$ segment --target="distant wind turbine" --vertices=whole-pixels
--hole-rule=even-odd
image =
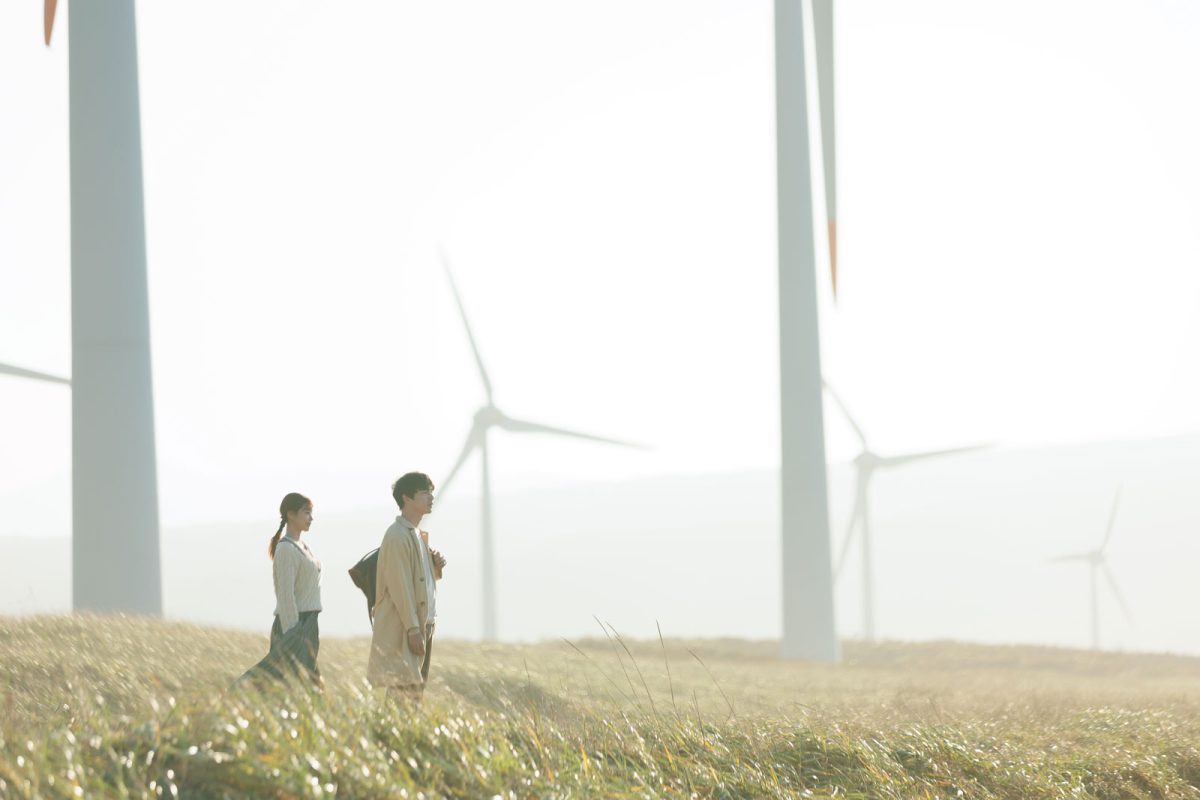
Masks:
[[[1098,575],[1102,572],[1113,594],[1127,619],[1131,621],[1132,617],[1128,606],[1111,570],[1108,565],[1105,552],[1113,534],[1120,496],[1119,488],[1114,499],[1106,532],[1098,549],[1081,553],[1066,555],[1050,559],[1048,563],[1084,562],[1088,564],[1089,568],[1092,650],[1099,649]]]
[[[871,480],[877,470],[901,466],[915,461],[962,453],[982,449],[984,445],[920,452],[888,457],[881,456],[870,449],[865,433],[855,420],[840,397],[827,382],[822,382],[825,388],[859,439],[862,449],[854,461],[856,473],[854,505],[844,535],[834,574],[839,577],[844,566],[856,529],[859,533],[861,542],[863,637],[868,641],[876,640],[874,586],[872,562],[872,543],[869,510],[869,489]]]
[[[486,395],[486,403],[475,412],[472,424],[461,452],[450,472],[441,483],[441,492],[445,492],[469,456],[477,450],[481,453],[482,475],[482,573],[483,637],[487,642],[497,639],[497,616],[495,562],[493,539],[490,464],[488,445],[488,433],[493,427],[516,433],[542,433],[631,447],[639,445],[512,418],[500,410],[494,403],[492,385],[470,325],[448,261],[443,253],[441,257],[444,269],[469,341]]]

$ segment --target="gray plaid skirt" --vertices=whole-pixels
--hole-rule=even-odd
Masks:
[[[320,676],[317,661],[319,642],[318,611],[300,612],[298,623],[284,633],[277,615],[270,632],[270,648],[268,654],[242,676],[241,680],[281,679],[285,676],[307,678],[318,680]]]

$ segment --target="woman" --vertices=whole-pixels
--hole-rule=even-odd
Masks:
[[[289,675],[304,677],[321,682],[317,662],[319,643],[318,614],[321,610],[320,591],[321,563],[301,540],[302,534],[310,529],[313,519],[313,503],[300,493],[288,493],[281,502],[279,527],[270,541],[267,551],[273,562],[273,575],[276,600],[275,616],[270,635],[270,650],[266,657],[244,674],[243,679],[280,678]]]

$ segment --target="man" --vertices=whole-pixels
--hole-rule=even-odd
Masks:
[[[432,512],[434,499],[432,481],[423,472],[409,472],[393,483],[392,493],[401,513],[385,534],[378,553],[372,645],[368,663],[368,679],[374,687],[385,687],[389,696],[419,702],[428,676],[436,610],[436,583],[446,562],[439,552],[428,547],[428,534],[420,530],[419,525],[424,516]]]

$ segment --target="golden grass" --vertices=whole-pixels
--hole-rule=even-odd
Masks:
[[[774,643],[727,640],[628,642],[610,634],[585,641],[514,646],[435,641],[433,678],[419,710],[391,707],[363,684],[368,640],[325,640],[320,660],[327,687],[317,694],[284,687],[266,697],[230,690],[231,681],[263,655],[267,637],[151,620],[95,617],[0,618],[0,797],[640,797],[1200,798],[1200,660],[1169,656],[1098,654],[1030,647],[988,647],[949,643],[848,645],[844,663],[836,666],[781,662]]]

